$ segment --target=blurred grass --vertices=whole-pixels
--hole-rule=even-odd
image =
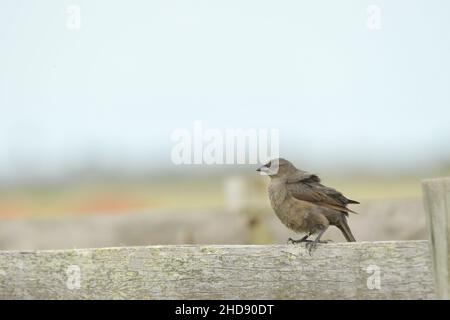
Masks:
[[[215,177],[189,178],[177,180],[160,180],[141,182],[110,182],[40,187],[17,187],[0,190],[0,218],[34,217],[67,215],[131,213],[141,211],[150,211],[154,209],[187,210],[222,208],[226,206],[223,190],[225,176]],[[400,198],[421,197],[421,177],[384,177],[351,177],[347,178],[324,179],[323,183],[339,190],[350,198],[360,201],[367,199]],[[268,177],[252,176],[247,177],[258,184],[258,199],[264,206],[268,204],[264,185],[268,183]]]
[[[350,180],[344,180],[340,179],[327,181],[325,179],[324,184],[331,186],[342,192],[350,198],[357,200],[362,199],[398,198],[417,197],[421,196],[421,178],[408,177],[410,178],[392,179],[383,178],[373,179],[365,179],[357,178]]]
[[[143,210],[160,209],[172,209],[206,207],[206,208],[219,207],[223,205],[222,186],[222,181],[203,180],[205,181],[194,181],[134,183],[130,182],[120,183],[98,183],[86,185],[77,185],[50,187],[39,187],[17,188],[0,191],[0,218],[9,218],[31,216],[49,216],[69,214],[118,213],[134,212]]]

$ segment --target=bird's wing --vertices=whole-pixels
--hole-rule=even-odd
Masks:
[[[311,183],[316,182],[314,183],[319,183],[321,182],[320,178],[316,175],[302,170],[298,170],[294,173],[291,173],[288,178],[287,182],[290,183],[304,182],[305,183]]]
[[[286,185],[289,192],[295,199],[306,201],[343,212],[355,212],[346,207],[347,204],[352,202],[336,190],[325,186],[320,183],[320,178],[316,175],[310,174],[301,170],[300,172],[290,176]]]
[[[319,189],[330,197],[334,199],[341,204],[345,206],[348,204],[359,204],[359,202],[357,201],[346,198],[342,193],[333,188],[325,186],[319,183],[312,183],[311,185],[315,188]]]

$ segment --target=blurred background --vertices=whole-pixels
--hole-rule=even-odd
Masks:
[[[445,1],[359,1],[355,0],[281,1],[194,0],[156,1],[59,1],[2,0],[0,9],[0,249],[51,249],[133,245],[205,243],[242,244],[283,243],[293,234],[280,223],[272,212],[266,193],[268,178],[256,175],[256,163],[235,165],[175,164],[171,156],[175,143],[170,136],[180,128],[191,132],[195,121],[201,121],[203,126],[221,131],[228,129],[276,129],[279,133],[280,155],[290,160],[299,168],[318,174],[325,184],[336,188],[362,204],[351,207],[360,214],[351,216],[349,223],[357,240],[425,239],[427,235],[421,197],[420,179],[450,175],[450,36],[449,3]],[[337,229],[328,231],[325,237],[337,241],[345,241]]]

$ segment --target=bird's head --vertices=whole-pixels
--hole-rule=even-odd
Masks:
[[[271,178],[280,178],[285,176],[290,173],[294,172],[297,170],[293,164],[287,160],[282,158],[278,158],[276,159],[270,160],[270,161],[259,168],[256,171],[260,172],[263,175],[267,175]]]

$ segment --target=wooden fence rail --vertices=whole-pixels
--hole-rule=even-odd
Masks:
[[[303,245],[238,246],[161,246],[35,251],[28,252],[8,251],[0,252],[0,298],[5,299],[431,299],[435,297],[429,250],[427,241],[397,241],[393,242],[373,242],[322,244],[310,255]]]

